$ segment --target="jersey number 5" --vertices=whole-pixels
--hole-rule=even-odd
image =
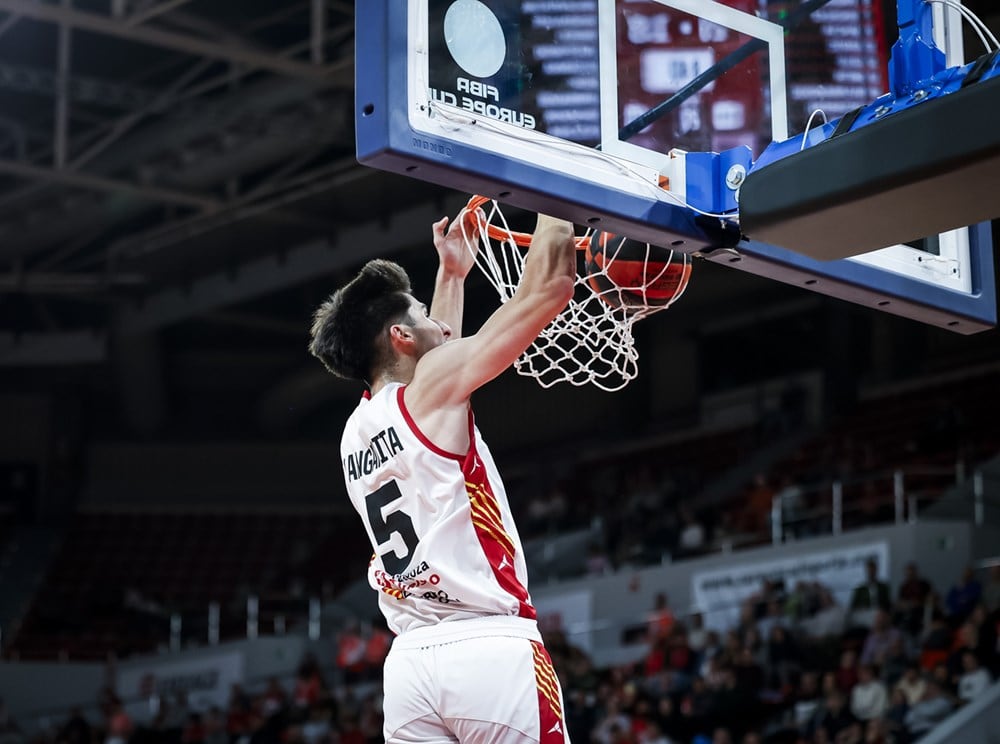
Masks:
[[[391,540],[394,533],[399,534],[406,549],[405,555],[401,557],[393,550],[381,555],[383,566],[388,574],[400,574],[408,567],[419,541],[414,529],[412,520],[409,515],[399,510],[390,511],[383,517],[383,510],[386,505],[402,497],[398,484],[395,480],[390,480],[385,485],[366,496],[366,508],[368,520],[377,543],[381,547]]]

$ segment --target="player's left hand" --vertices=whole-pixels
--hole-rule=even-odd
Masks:
[[[445,217],[432,225],[434,244],[438,252],[441,267],[444,271],[463,278],[467,276],[475,262],[475,257],[479,242],[479,225],[485,224],[485,214],[481,208],[473,212],[464,212],[464,218],[449,226],[449,218]]]

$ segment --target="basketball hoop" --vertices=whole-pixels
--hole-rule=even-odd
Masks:
[[[631,328],[635,322],[667,308],[683,294],[690,278],[691,266],[689,256],[682,252],[629,241],[625,238],[590,230],[575,239],[576,249],[584,254],[571,302],[541,333],[514,365],[518,374],[536,379],[544,389],[564,381],[577,386],[592,384],[606,391],[620,390],[637,376],[637,353]],[[520,283],[532,235],[511,230],[498,203],[486,197],[473,196],[458,217],[468,249],[475,252],[477,265],[497,292],[502,303],[509,300]],[[467,232],[466,215],[482,208],[486,220],[479,224],[479,246]]]

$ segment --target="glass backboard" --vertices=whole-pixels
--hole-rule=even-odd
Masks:
[[[988,224],[957,225],[869,252],[831,260],[752,238],[742,226],[739,200],[743,182],[776,155],[789,159],[832,137],[839,122],[883,99],[890,87],[890,49],[898,20],[881,0],[581,0],[368,0],[357,7],[357,142],[360,162],[414,177],[660,245],[669,245],[710,260],[961,332],[972,333],[995,325],[996,311],[991,233]],[[964,64],[959,16],[953,9],[929,4],[935,41],[955,66]]]

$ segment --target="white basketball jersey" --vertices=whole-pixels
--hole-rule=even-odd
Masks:
[[[396,382],[383,388],[374,396],[362,400],[347,422],[341,444],[341,455],[348,495],[363,521],[374,550],[368,573],[369,584],[379,593],[379,605],[391,629],[397,633],[447,621],[494,615],[517,616],[534,619],[536,614],[530,602],[523,552],[497,468],[469,413],[470,449],[465,454],[449,453],[432,444],[418,428],[406,409],[403,397],[405,386]]]

